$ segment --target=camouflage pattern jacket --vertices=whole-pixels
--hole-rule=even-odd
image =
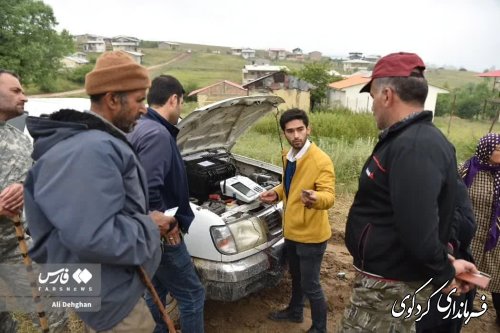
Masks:
[[[32,160],[30,156],[32,151],[32,144],[28,137],[17,129],[5,122],[0,121],[0,192],[13,183],[23,183],[28,171],[32,164]],[[17,240],[13,226],[9,219],[0,215],[0,262],[10,262],[14,261],[21,263],[20,259],[15,259],[17,246]]]

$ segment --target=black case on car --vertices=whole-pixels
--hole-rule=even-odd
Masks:
[[[195,197],[200,200],[206,200],[211,193],[220,192],[220,181],[232,177],[236,175],[236,169],[234,165],[228,162],[211,157],[202,158],[190,161],[185,161],[186,170],[188,178],[190,196]]]

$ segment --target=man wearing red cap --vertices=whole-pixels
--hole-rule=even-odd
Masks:
[[[27,218],[34,243],[29,255],[38,263],[53,263],[76,264],[84,268],[86,263],[100,264],[100,310],[86,312],[76,311],[85,324],[85,332],[153,332],[154,321],[142,297],[145,287],[137,271],[139,265],[152,277],[161,260],[160,235],[165,235],[172,219],[157,211],[149,212],[148,201],[147,178],[137,156],[124,134],[132,130],[140,115],[146,113],[145,100],[150,81],[147,70],[138,64],[124,52],[105,52],[98,58],[94,69],[86,75],[85,88],[91,99],[91,109],[88,113],[65,109],[51,114],[49,118],[29,117],[27,121],[28,130],[35,140],[33,158],[37,162],[29,172],[25,185],[25,201]]]
[[[357,272],[350,303],[346,309],[340,332],[407,332],[414,331],[415,320],[426,310],[428,298],[434,290],[450,291],[455,286],[459,293],[468,291],[471,286],[455,279],[457,274],[467,271],[477,271],[474,265],[463,260],[449,259],[447,245],[450,237],[457,183],[457,167],[454,148],[432,122],[432,112],[423,110],[429,87],[423,75],[425,65],[417,54],[399,52],[380,58],[374,68],[371,80],[360,92],[369,92],[373,100],[373,114],[380,132],[379,141],[363,167],[359,181],[359,187],[348,216],[345,239],[346,245],[353,258]],[[419,289],[430,280],[426,288]],[[419,314],[417,303],[421,306]]]

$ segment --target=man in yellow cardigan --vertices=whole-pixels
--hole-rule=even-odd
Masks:
[[[260,197],[261,201],[268,203],[283,200],[284,210],[283,225],[285,241],[285,249],[292,281],[292,294],[290,302],[286,309],[270,313],[269,319],[279,321],[303,322],[304,295],[308,297],[311,309],[312,325],[308,332],[312,333],[321,332],[326,332],[327,314],[327,306],[320,282],[320,269],[322,260],[328,240],[331,236],[331,229],[328,218],[328,209],[333,206],[335,193],[334,186],[335,178],[333,164],[329,156],[308,139],[310,132],[308,115],[302,110],[294,108],[284,112],[280,119],[280,125],[291,148],[286,154],[285,169],[281,184],[272,190],[264,192]]]

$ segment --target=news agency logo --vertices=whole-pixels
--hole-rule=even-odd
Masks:
[[[92,279],[92,275],[90,271],[88,271],[85,267],[82,271],[79,267],[73,274],[72,277],[78,284],[82,283],[86,284]]]
[[[69,279],[69,268],[62,268],[58,270],[45,273],[39,273],[38,280],[39,284],[60,284],[64,285],[68,283]],[[82,270],[81,268],[77,268],[71,276],[77,284],[86,284],[92,279],[92,275],[90,271],[85,268]]]
[[[99,296],[101,289],[101,268],[99,264],[72,264],[67,263],[63,264],[41,264],[37,265],[35,276],[38,278],[38,292],[46,292],[53,296],[75,297],[84,296]]]

